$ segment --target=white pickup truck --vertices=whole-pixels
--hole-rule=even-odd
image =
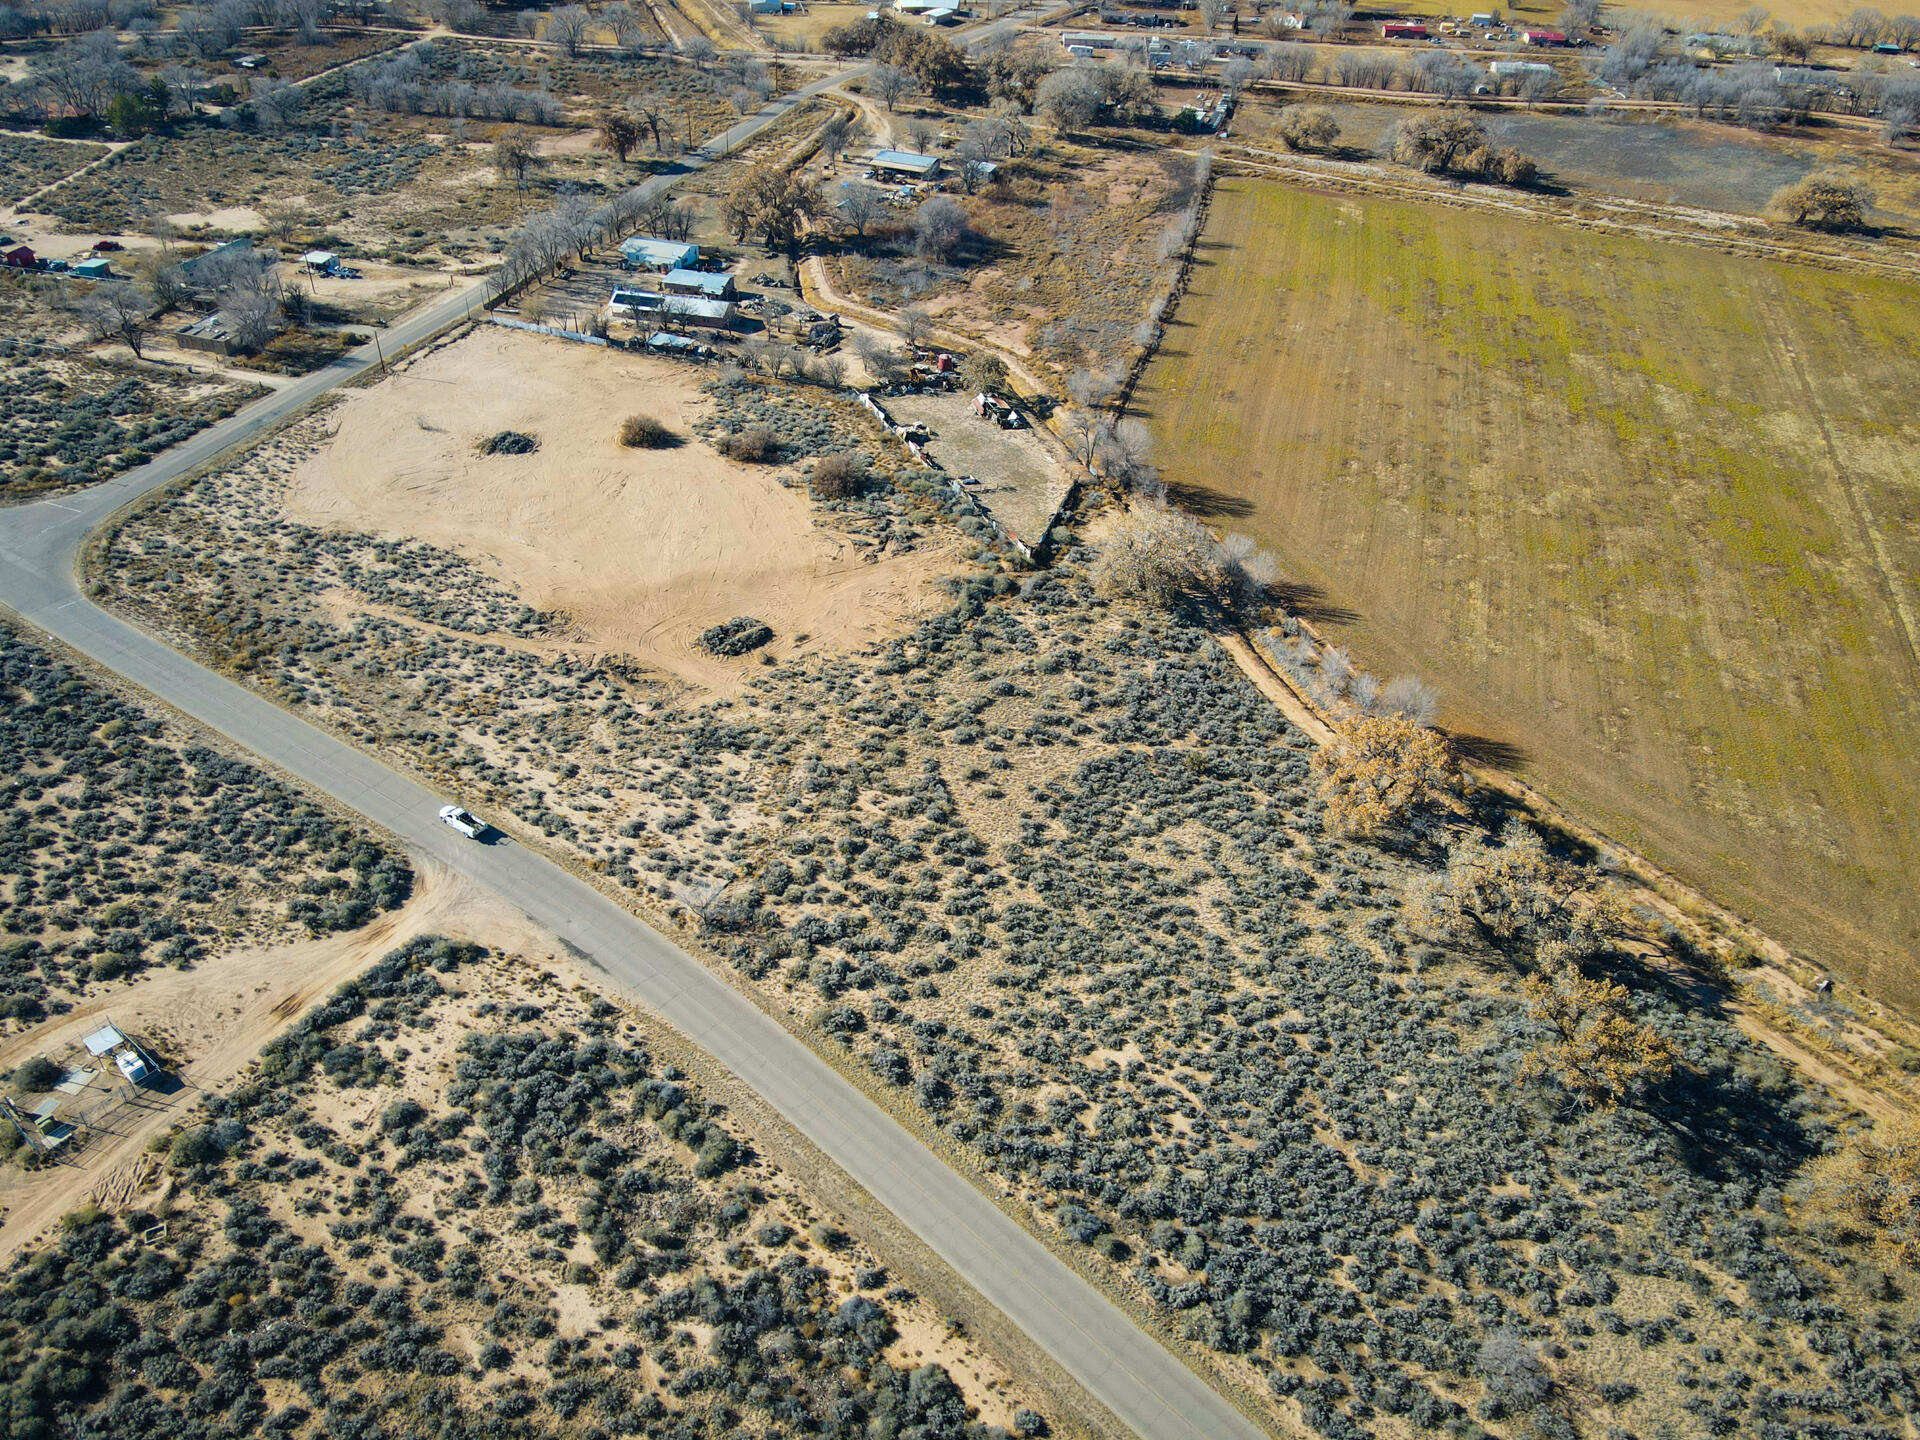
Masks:
[[[441,808],[438,813],[443,822],[468,838],[477,838],[485,832],[488,826],[464,808],[450,804]]]

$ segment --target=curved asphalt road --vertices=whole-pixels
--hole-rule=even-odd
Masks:
[[[379,363],[373,345],[252,405],[140,469],[78,494],[0,511],[0,601],[46,633],[362,815],[412,847],[499,893],[579,950],[748,1084],[1144,1440],[1256,1440],[1263,1432],[793,1035],[666,938],[560,867],[510,840],[484,846],[461,839],[435,817],[442,797],[97,608],[79,592],[74,567],[83,537],[117,508],[268,429],[306,403]],[[431,302],[382,334],[386,353],[445,329],[480,301],[477,287]],[[846,78],[843,71],[749,118],[707,147],[720,154],[775,118],[798,98]]]

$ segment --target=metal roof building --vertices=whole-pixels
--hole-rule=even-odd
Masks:
[[[939,170],[941,161],[936,157],[888,149],[878,152],[871,162],[874,169],[882,172],[905,175],[917,179],[928,179]]]

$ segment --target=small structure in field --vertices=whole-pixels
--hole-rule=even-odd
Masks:
[[[95,257],[72,264],[71,273],[79,278],[98,280],[111,278],[113,274],[110,261],[103,257]]]
[[[872,169],[882,175],[896,175],[917,180],[927,180],[936,175],[940,168],[941,161],[936,157],[888,149],[877,152],[871,163]]]
[[[1557,72],[1553,66],[1545,62],[1509,60],[1496,60],[1489,63],[1488,71],[1495,79],[1516,79],[1534,76],[1554,76]]]
[[[631,268],[664,272],[694,267],[699,261],[699,246],[691,243],[644,236],[634,236],[623,242],[619,248],[624,263]]]
[[[737,293],[733,277],[729,274],[709,272],[685,268],[675,268],[665,275],[661,288],[668,295],[702,296],[711,299],[733,300]]]
[[[29,246],[22,244],[7,250],[0,257],[0,262],[10,268],[28,270],[36,268],[38,262],[34,251]]]

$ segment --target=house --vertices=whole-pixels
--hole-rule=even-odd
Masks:
[[[882,150],[875,155],[871,163],[874,170],[885,175],[898,175],[917,180],[931,179],[940,169],[940,160],[936,157],[892,150]]]
[[[1387,21],[1382,23],[1381,30],[1383,38],[1392,39],[1426,39],[1429,35],[1428,27],[1423,23],[1412,21]]]
[[[735,283],[731,275],[675,267],[666,274],[661,289],[669,295],[699,296],[711,299],[733,300],[736,296]]]
[[[1530,29],[1521,31],[1521,39],[1526,45],[1555,47],[1567,45],[1567,37],[1563,32],[1551,30]]]
[[[699,246],[690,243],[643,236],[634,236],[623,242],[620,248],[623,261],[629,268],[663,272],[694,267],[699,261]]]
[[[922,18],[924,23],[930,26],[945,26],[959,23],[962,13],[955,7],[949,5],[937,7],[924,13]]]
[[[1475,29],[1485,29],[1494,27],[1498,22],[1494,14],[1481,12],[1471,15],[1469,22]]]
[[[103,257],[95,257],[74,264],[70,269],[76,277],[95,280],[112,278],[111,262]]]
[[[1084,47],[1091,50],[1102,50],[1112,48],[1117,38],[1106,32],[1063,32],[1061,39],[1064,47],[1071,51],[1076,47]]]
[[[624,318],[638,322],[642,319],[676,321],[689,327],[723,329],[731,327],[735,307],[730,299],[626,289],[616,289],[612,294],[609,305],[610,318]]]
[[[26,270],[35,268],[38,262],[34,251],[28,246],[23,244],[0,253],[0,262],[10,268]]]
[[[197,319],[175,332],[175,340],[178,347],[224,356],[234,354],[234,347],[230,336],[217,313]]]

